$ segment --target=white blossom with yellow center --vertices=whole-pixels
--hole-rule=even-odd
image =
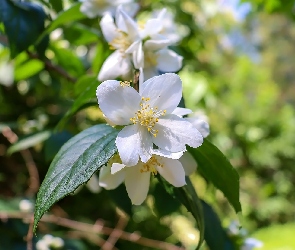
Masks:
[[[132,16],[136,13],[140,6],[136,3],[134,3],[134,0],[79,0],[83,3],[82,4],[80,8],[80,11],[90,18],[93,18],[97,16],[102,16],[106,14],[110,14],[110,15],[114,16],[116,12],[116,8],[121,4],[125,12]]]
[[[116,17],[116,23],[113,17],[109,14],[104,15],[104,16],[101,20],[100,24],[103,34],[109,45],[109,48],[114,51],[106,60],[102,66],[98,76],[98,80],[101,81],[122,77],[124,79],[128,79],[132,72],[133,67],[139,68],[142,63],[143,59],[142,41],[140,35],[137,25],[133,19],[128,15],[124,11],[121,6],[117,8]]]
[[[119,186],[123,182],[125,182],[126,189],[129,196],[132,202],[132,204],[139,205],[146,199],[148,192],[150,183],[150,179],[151,175],[155,175],[159,173],[163,178],[176,187],[180,187],[186,184],[185,179],[185,172],[184,168],[181,163],[177,160],[164,157],[153,154],[151,158],[145,163],[140,161],[134,166],[129,167],[121,163],[117,163],[113,161],[121,162],[119,158],[119,161],[116,155],[115,158],[117,159],[112,158],[106,167],[102,167],[100,174],[99,181],[100,185],[106,189],[113,189]]]
[[[140,158],[142,162],[146,162],[151,158],[154,144],[160,150],[164,150],[171,153],[182,152],[186,151],[186,144],[192,147],[197,147],[202,144],[203,138],[201,134],[191,123],[180,117],[172,113],[177,107],[181,99],[182,93],[182,84],[178,75],[171,73],[167,73],[150,79],[140,85],[139,93],[133,88],[114,80],[105,81],[98,86],[96,93],[99,105],[107,120],[113,125],[125,126],[119,133],[116,139],[116,145],[123,164],[129,166],[133,166],[137,164]]]

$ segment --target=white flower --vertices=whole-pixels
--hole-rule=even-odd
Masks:
[[[62,238],[58,237],[54,237],[51,242],[50,246],[54,248],[54,249],[58,248],[62,248],[64,245],[64,240]]]
[[[36,249],[39,250],[50,250],[50,248],[46,241],[42,240],[39,240],[36,244]]]
[[[116,14],[116,25],[113,18],[111,15],[107,14],[103,17],[100,23],[103,34],[105,38],[108,42],[111,49],[115,50],[106,60],[102,66],[98,76],[98,80],[101,81],[112,79],[114,79],[120,76],[125,79],[130,79],[131,74],[133,66],[138,69],[142,64],[143,60],[142,43],[139,31],[137,25],[131,17],[129,16],[119,7]]]
[[[180,70],[182,66],[182,63],[183,57],[179,55],[172,50],[166,48],[158,50],[154,50],[151,46],[154,46],[152,45],[147,43],[148,41],[144,44],[144,63],[143,70],[144,78],[145,80],[151,78],[160,74],[161,73],[166,72],[164,73],[171,72],[176,72]]]
[[[97,176],[94,174],[89,180],[86,184],[87,188],[93,193],[99,193],[101,190],[101,188],[99,184],[99,180]]]
[[[107,189],[114,189],[124,181],[128,195],[132,202],[132,204],[139,205],[146,199],[148,193],[150,182],[150,176],[158,173],[162,175],[168,182],[176,187],[180,187],[186,184],[185,179],[185,173],[181,163],[177,160],[164,157],[156,155],[153,155],[145,164],[141,160],[134,166],[128,167],[123,164],[119,163],[112,163],[112,166],[109,165],[101,169],[100,184],[103,187]]]
[[[174,17],[172,13],[167,11],[167,9],[165,8],[160,11],[155,11],[153,12],[153,16],[154,16],[159,20],[161,24],[161,28],[159,32],[159,34],[161,34],[169,39],[172,43],[176,43],[180,41],[182,37],[180,35],[176,25],[174,21]]]
[[[80,11],[90,18],[93,18],[97,16],[102,16],[105,14],[115,15],[116,11],[116,8],[120,5],[122,5],[122,7],[130,16],[134,16],[134,14],[138,11],[139,5],[132,0],[79,0],[83,3],[82,4],[80,8]]]
[[[177,74],[167,73],[150,79],[140,85],[139,93],[133,88],[127,85],[126,83],[113,80],[106,81],[99,85],[96,92],[100,108],[109,121],[113,124],[118,125],[127,125],[119,133],[116,139],[116,144],[122,163],[128,166],[133,166],[137,164],[140,156],[142,162],[146,162],[151,158],[152,154],[153,144],[155,144],[159,149],[174,153],[186,150],[186,144],[192,147],[197,147],[202,144],[203,138],[199,131],[189,122],[182,118],[172,113],[177,107],[181,99],[182,93],[182,82]]]
[[[32,212],[34,208],[34,207],[33,203],[29,200],[23,199],[25,200],[21,200],[19,204],[19,207],[22,212]]]
[[[243,246],[242,245],[241,250],[252,250],[256,248],[261,248],[263,245],[264,244],[260,241],[254,238],[249,238],[245,239]]]

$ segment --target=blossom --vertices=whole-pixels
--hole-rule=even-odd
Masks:
[[[133,19],[125,13],[122,8],[118,7],[116,15],[116,24],[113,18],[110,14],[106,14],[102,19],[100,23],[103,35],[108,42],[111,50],[115,50],[106,60],[102,66],[98,76],[98,80],[102,81],[116,78],[120,76],[125,79],[131,78],[131,71],[132,67],[139,68],[141,65],[143,60],[142,43],[139,31],[137,25]]]
[[[141,162],[146,162],[152,157],[153,144],[155,144],[159,149],[174,153],[186,150],[186,144],[192,147],[197,147],[202,144],[203,138],[201,134],[191,123],[180,117],[172,113],[177,107],[181,99],[182,93],[182,84],[178,75],[171,73],[153,77],[140,85],[139,93],[133,88],[125,82],[121,82],[114,80],[109,80],[102,83],[98,86],[96,93],[100,108],[106,117],[113,125],[126,125],[119,133],[116,139],[116,144],[122,163],[128,166],[133,166],[137,164],[140,156]]]
[[[128,195],[132,202],[132,204],[139,205],[146,199],[148,192],[150,183],[150,179],[151,175],[155,175],[158,173],[171,184],[176,187],[180,187],[186,184],[185,179],[185,172],[180,161],[173,159],[168,158],[153,154],[151,158],[145,163],[140,161],[134,166],[130,167],[118,162],[121,162],[117,154],[111,160],[106,167],[102,167],[99,180],[101,186],[107,189],[113,189],[120,185],[124,181]]]
[[[90,18],[93,18],[97,16],[102,16],[106,14],[115,15],[116,11],[116,8],[121,4],[123,8],[129,15],[133,16],[137,11],[139,7],[139,5],[132,0],[79,0],[83,3],[82,4],[80,8],[80,11]]]
[[[159,11],[155,11],[153,12],[153,16],[160,21],[161,25],[161,30],[160,28],[159,34],[161,34],[168,38],[172,43],[176,43],[180,41],[182,37],[181,36],[174,21],[174,17],[172,13],[167,11],[167,9],[165,8]]]
[[[183,57],[179,55],[175,52],[174,51],[167,48],[162,49],[158,50],[152,48],[149,44],[145,43],[144,46],[144,63],[143,70],[144,78],[145,80],[151,78],[160,74],[160,72],[176,72],[180,70],[182,66],[182,63]]]
[[[260,241],[254,238],[246,238],[242,247],[241,246],[241,250],[253,250],[255,248],[261,248],[263,245],[264,244]]]

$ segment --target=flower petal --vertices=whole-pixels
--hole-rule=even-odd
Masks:
[[[103,166],[100,170],[99,181],[99,185],[104,188],[108,190],[114,189],[118,187],[124,180],[125,176],[125,171],[120,171],[115,174],[111,174],[111,168],[106,166]]]
[[[158,76],[159,74],[159,72],[156,67],[144,67],[143,69],[143,73],[142,75],[144,80],[147,80],[155,76]]]
[[[194,127],[198,129],[198,130],[202,135],[205,138],[209,135],[210,131],[209,124],[205,121],[201,119],[193,117],[188,117],[190,118],[184,118],[188,121],[192,123]]]
[[[117,50],[111,54],[105,61],[99,73],[98,78],[99,81],[102,81],[114,79],[120,76],[124,76],[124,78],[128,76],[128,74],[131,74],[131,61],[129,57],[128,56],[124,57],[123,58],[121,52]]]
[[[143,202],[146,198],[148,193],[150,182],[150,172],[145,172],[141,173],[140,171],[141,167],[141,164],[139,164],[133,167],[126,168],[126,171],[125,184],[128,195],[134,205],[139,205],[143,203]]]
[[[163,72],[174,72],[179,71],[182,66],[182,63],[183,57],[179,55],[173,51],[168,49],[163,49],[159,51],[158,50],[157,55],[158,69]]]
[[[134,116],[139,106],[141,99],[138,93],[134,88],[125,86],[121,86],[120,82],[115,80],[109,80],[100,84],[97,89],[96,93],[98,101],[100,108],[106,117],[112,124],[121,125],[127,125],[131,123],[130,118]]]
[[[116,139],[116,145],[121,159],[123,164],[127,166],[133,166],[137,164],[139,159],[140,148],[141,144],[141,140],[139,131],[140,127],[137,125],[130,125],[125,127],[119,132],[119,133]]]
[[[111,167],[111,174],[115,174],[119,171],[120,171],[126,167],[124,164],[117,163],[113,163]]]
[[[138,40],[140,37],[137,24],[123,9],[122,6],[119,6],[117,10],[116,19],[116,23],[119,29],[127,33],[131,40],[132,41]]]
[[[185,172],[180,161],[163,157],[157,156],[155,156],[159,163],[163,164],[163,166],[158,166],[156,167],[158,172],[171,184],[176,187],[180,187],[186,184],[185,177]]]
[[[195,159],[193,157],[189,152],[185,152],[181,158],[178,160],[181,162],[185,172],[185,175],[189,176],[190,175],[196,171],[197,167],[197,163]]]
[[[162,149],[173,152],[186,151],[186,144],[190,146],[195,148],[200,146],[203,142],[203,138],[199,131],[189,122],[184,119],[172,114],[161,117],[154,127],[158,132],[157,136],[152,139],[155,145]]]
[[[160,36],[161,37],[157,36],[159,37],[154,37],[154,39],[147,40],[144,44],[145,51],[146,50],[150,50],[152,51],[161,50],[165,48],[171,44],[171,40],[167,39],[166,37]]]
[[[152,153],[156,155],[168,158],[175,159],[179,159],[184,153],[184,151],[177,152],[173,153],[166,150],[160,149],[153,149]]]
[[[101,190],[101,186],[99,184],[99,180],[97,176],[97,175],[94,174],[89,180],[86,185],[89,190],[93,193],[99,193]]]
[[[154,77],[146,81],[142,85],[142,90],[141,96],[151,98],[149,103],[151,107],[158,107],[159,110],[166,110],[168,114],[172,112],[176,108],[180,101],[182,96],[182,84],[181,80],[178,75],[171,73],[167,73],[162,75]]]
[[[192,113],[192,110],[186,108],[182,108],[178,107],[171,113],[176,115],[180,117],[181,117],[188,114]]]
[[[142,162],[146,162],[151,158],[153,149],[153,143],[151,134],[148,131],[145,127],[141,126],[139,127],[140,141],[140,146],[139,151],[140,157]]]
[[[118,32],[116,25],[115,25],[113,17],[109,14],[105,14],[107,15],[104,15],[100,22],[101,29],[105,39],[109,42],[110,42],[119,35]]]

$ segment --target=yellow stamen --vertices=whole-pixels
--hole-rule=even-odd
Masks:
[[[110,42],[109,43],[109,48],[112,50],[118,50],[122,53],[126,53],[124,52],[129,48],[132,43],[129,39],[128,34],[120,30],[118,30],[118,34],[120,34],[116,37]]]
[[[159,167],[163,167],[163,164],[159,163],[159,162],[153,155],[147,162],[143,164],[142,168],[140,170],[141,173],[148,172],[150,172],[154,175],[158,174],[157,173],[157,168],[156,170],[157,165]]]
[[[160,116],[162,116],[166,114],[166,110],[158,110],[158,107],[151,107],[148,103],[150,100],[150,98],[141,97],[141,101],[142,100],[140,104],[140,110],[138,110],[133,118],[130,118],[130,121],[134,123],[132,124],[136,124],[138,123],[143,126],[147,127],[147,130],[155,137],[157,136],[158,132],[158,130],[154,129],[155,124],[158,122]]]
[[[120,84],[122,87],[130,87],[130,82],[128,81],[121,81]]]

